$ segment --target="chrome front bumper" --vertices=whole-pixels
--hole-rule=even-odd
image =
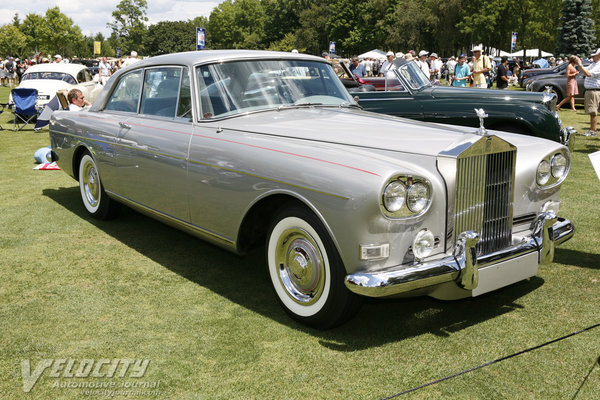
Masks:
[[[573,236],[575,229],[573,224],[567,219],[559,218],[552,212],[545,212],[538,215],[533,224],[533,231],[531,235],[524,238],[519,243],[496,252],[477,257],[475,253],[475,246],[480,238],[476,232],[470,231],[461,233],[454,247],[453,254],[442,259],[409,266],[396,266],[374,272],[360,272],[348,275],[345,279],[345,284],[348,289],[357,294],[370,297],[384,297],[394,295],[453,281],[460,287],[469,290],[476,288],[478,284],[478,269],[496,264],[535,252],[538,252],[538,264],[548,264],[553,261],[555,246],[567,241]]]

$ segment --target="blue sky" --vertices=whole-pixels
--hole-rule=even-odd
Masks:
[[[93,35],[101,31],[107,37],[111,31],[106,27],[106,23],[113,22],[112,14],[120,0],[87,1],[83,2],[68,0],[49,1],[45,0],[29,0],[24,2],[4,2],[0,7],[0,26],[11,22],[16,12],[19,16],[22,21],[28,13],[33,13],[44,15],[47,9],[58,6],[63,13],[73,20],[74,24],[80,27],[84,35]],[[188,0],[147,0],[147,14],[150,25],[162,21],[175,21],[192,19],[197,16],[209,16],[211,12],[221,1]]]

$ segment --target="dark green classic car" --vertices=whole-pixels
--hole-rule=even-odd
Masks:
[[[362,78],[362,86],[348,89],[365,110],[425,121],[475,127],[480,127],[480,120],[474,109],[482,107],[487,114],[484,126],[489,129],[520,133],[553,140],[572,147],[575,132],[573,128],[561,128],[561,122],[556,111],[556,95],[550,92],[536,93],[517,91],[463,88],[432,85],[430,81],[422,72],[415,62],[397,58],[394,62],[395,70],[384,78]],[[388,88],[388,90],[375,90],[375,86]],[[385,85],[386,80],[391,84]]]

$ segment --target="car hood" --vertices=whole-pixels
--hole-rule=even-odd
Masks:
[[[438,86],[428,89],[424,89],[430,91],[431,96],[437,99],[451,99],[459,101],[462,99],[467,99],[483,101],[499,101],[506,102],[506,100],[539,103],[543,103],[543,93],[535,93],[520,91],[506,91],[487,89],[457,88],[440,86]],[[485,108],[485,104],[483,102],[481,106]]]
[[[530,75],[550,73],[553,71],[553,68],[537,68],[533,69],[527,69],[522,71],[522,74]]]
[[[280,111],[259,112],[239,118],[232,118],[215,123],[220,128],[319,142],[341,144],[363,148],[436,156],[441,152],[448,151],[467,142],[473,142],[480,137],[475,134],[476,128],[422,122],[357,110],[320,107],[310,108],[284,109]],[[512,140],[516,135],[496,132],[506,140]]]
[[[556,79],[564,79],[566,83],[566,74],[562,73],[553,73],[551,74],[546,74],[535,78],[535,81],[540,81]]]

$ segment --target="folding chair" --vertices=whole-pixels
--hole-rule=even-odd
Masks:
[[[14,113],[14,132],[21,129],[32,121],[38,114],[38,110],[36,109],[37,93],[37,89],[25,88],[15,88],[11,91],[14,104],[13,115]],[[16,127],[20,125],[18,129]]]
[[[4,111],[4,107],[8,105],[9,104],[4,103],[0,103],[0,113],[1,115]],[[4,130],[4,129],[0,124],[0,130]]]

